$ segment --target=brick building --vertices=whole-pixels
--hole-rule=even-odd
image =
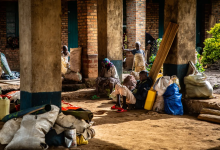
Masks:
[[[82,70],[84,77],[92,78],[97,76],[98,68],[98,44],[97,11],[97,0],[61,0],[62,9],[61,16],[62,21],[61,26],[61,47],[66,44],[69,48],[81,46],[83,49],[82,64]],[[128,37],[128,48],[133,50],[136,40],[141,41],[142,45],[142,49],[145,49],[145,35],[144,30],[152,35],[155,39],[162,38],[164,30],[164,0],[124,0],[124,5],[126,9],[126,13],[123,14],[126,21],[126,30]],[[0,52],[4,53],[12,70],[19,70],[20,66],[19,59],[19,48],[11,49],[7,44],[7,36],[19,36],[18,27],[19,29],[18,12],[18,0],[0,0]],[[206,31],[209,30],[210,15],[214,15],[216,19],[216,22],[220,20],[220,0],[202,0],[198,1],[197,10],[197,43],[203,44],[204,39],[208,36]],[[133,55],[131,53],[127,53],[127,61],[128,65],[127,69],[131,68],[133,59]],[[150,46],[146,46],[146,50],[149,50]]]

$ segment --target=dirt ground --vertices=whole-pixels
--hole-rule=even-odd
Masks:
[[[96,132],[95,138],[90,140],[88,145],[79,146],[78,148],[82,150],[119,150],[123,149],[136,150],[193,150],[209,150],[220,149],[220,125],[198,120],[193,116],[183,115],[185,116],[175,116],[164,114],[159,114],[151,111],[149,112],[145,110],[134,110],[122,113],[118,113],[114,110],[109,109],[115,104],[110,100],[101,99],[103,100],[76,100],[68,101],[73,104],[85,108],[90,109],[94,114],[94,121],[95,123],[93,127]]]

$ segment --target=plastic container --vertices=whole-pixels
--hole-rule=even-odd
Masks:
[[[145,103],[144,109],[148,110],[152,110],[153,106],[156,96],[156,91],[152,89],[151,88],[148,92],[148,93]]]
[[[7,99],[7,100],[0,99],[0,120],[2,120],[5,116],[9,114],[10,108],[10,100]]]

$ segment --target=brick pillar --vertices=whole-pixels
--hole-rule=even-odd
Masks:
[[[127,21],[127,29],[128,45],[128,49],[135,49],[135,43],[136,41],[140,41],[141,43],[141,49],[145,51],[145,39],[146,21],[146,0],[128,0],[126,1]],[[127,52],[126,55],[126,65],[127,65],[126,69],[131,69],[133,64],[133,55],[131,52]]]
[[[60,11],[62,11],[61,18],[61,50],[64,50],[62,49],[63,45],[67,45],[68,47],[68,1],[66,0],[62,0],[61,3],[62,10]]]
[[[0,2],[0,19],[1,17],[0,22],[0,51],[4,53],[4,52],[6,48],[6,2]]]
[[[98,77],[98,62],[94,61],[98,59],[97,52],[98,45],[97,36],[97,1],[95,0],[77,0],[78,24],[78,45],[82,47],[83,51],[82,54],[82,67],[83,77],[88,78],[94,78]]]
[[[140,41],[141,43],[141,49],[144,50],[145,50],[145,39],[146,21],[146,0],[128,0],[126,1],[127,9],[127,30],[128,44],[128,48],[130,49],[134,49],[135,47],[135,43],[136,41]]]
[[[214,15],[216,19],[216,23],[217,21],[219,24],[220,20],[220,1],[218,0],[212,0],[212,15]]]
[[[167,57],[163,67],[164,71],[164,75],[169,75],[167,76],[176,75],[180,80],[181,87],[182,86],[184,86],[183,79],[185,76],[187,72],[188,68],[188,62],[191,61],[195,62],[195,56],[196,34],[196,0],[165,0],[164,17],[164,29],[166,30],[167,27],[169,22],[174,22],[178,24],[179,28],[173,43]]]

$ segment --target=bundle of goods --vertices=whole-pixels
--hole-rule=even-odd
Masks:
[[[192,69],[192,74],[187,75],[189,76],[184,77],[184,83],[186,87],[186,98],[212,98],[213,90],[212,86],[211,85],[206,79],[207,79],[207,76],[203,73],[199,73],[198,71],[192,62],[190,60],[189,65],[189,71],[187,72],[191,72]]]
[[[13,149],[46,149],[50,146],[64,146],[68,148],[75,147],[78,145],[88,144],[88,140],[95,136],[95,131],[91,128],[91,124],[88,124],[85,120],[81,119],[80,120],[71,115],[66,115],[62,113],[59,113],[60,109],[54,105],[43,105],[23,110],[19,112],[5,116],[2,121],[6,122],[0,132],[0,144],[8,144],[4,150]]]

